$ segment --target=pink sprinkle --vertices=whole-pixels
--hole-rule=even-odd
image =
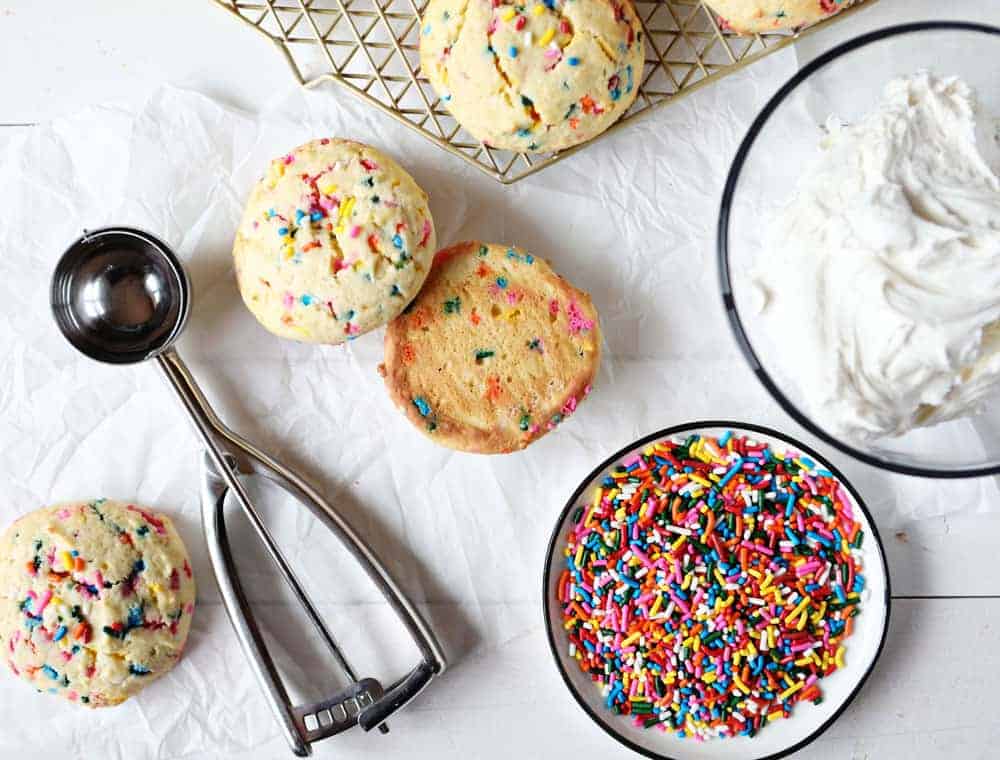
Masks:
[[[348,334],[353,335],[360,333],[360,327],[357,325],[352,323],[348,323],[345,329]]]
[[[60,652],[64,662],[69,662],[72,657],[72,652],[65,650]]]
[[[507,294],[507,299],[508,303],[512,305],[517,303],[521,299],[521,295],[515,291],[511,290]]]
[[[328,145],[330,142],[329,138],[322,138],[320,141],[321,145]]]
[[[184,612],[189,615],[193,614],[194,608],[194,604],[190,602],[186,604],[184,608]]]
[[[339,206],[339,200],[326,196],[321,196],[318,202],[320,207],[327,211],[330,211]]]
[[[360,234],[362,229],[360,225],[353,225],[349,233],[351,238],[357,238]]]
[[[359,161],[363,168],[370,172],[378,168],[375,163],[367,159],[364,158]]]
[[[295,162],[295,157],[293,154],[289,154],[284,157],[283,161],[285,165],[289,165]]]
[[[571,301],[567,309],[567,313],[569,320],[569,331],[571,335],[576,335],[583,331],[587,331],[593,328],[594,321],[585,318],[575,301]]]
[[[14,674],[19,676],[21,674],[20,673],[14,662],[12,660],[8,660],[8,662],[9,666]]]
[[[551,315],[557,315],[559,312],[559,303],[557,299],[552,299],[549,304],[549,310]]]
[[[516,30],[520,31],[526,26],[527,20],[525,16],[519,15],[516,20],[514,25]]]
[[[426,245],[432,232],[432,228],[431,223],[429,219],[425,219],[423,225],[422,236],[419,245],[424,246]]]
[[[548,59],[556,59],[561,57],[561,50],[557,47],[553,46],[546,49],[544,53],[544,57]]]
[[[487,34],[492,35],[496,31],[498,23],[496,17],[494,17],[489,21],[487,28]]]
[[[57,511],[57,518],[63,521],[67,519],[71,516],[71,510],[64,508]]]
[[[46,589],[42,594],[40,599],[38,600],[37,607],[35,611],[35,615],[40,617],[52,598],[52,589]]]
[[[252,228],[256,230],[259,226],[259,222],[256,220],[254,220],[252,224]]]
[[[294,295],[290,292],[285,292],[283,299],[283,305],[286,310],[290,310],[293,306],[295,302]]]
[[[532,425],[529,429],[529,433],[533,434],[537,433],[540,429],[539,425],[537,423]]]
[[[71,701],[76,701],[78,698],[78,693],[75,691],[71,690],[66,693],[67,698]]]
[[[162,535],[166,533],[165,526],[163,522],[148,511],[139,508],[134,505],[128,505],[127,509],[141,515],[145,521],[153,527],[157,534]]]
[[[576,410],[577,406],[577,398],[574,396],[570,396],[566,401],[561,410],[563,416],[567,416],[571,414]]]
[[[589,395],[590,394],[592,390],[592,386],[588,383],[583,390],[583,396],[585,397]]]

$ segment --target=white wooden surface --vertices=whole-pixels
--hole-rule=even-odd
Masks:
[[[1000,526],[1000,505],[983,505],[984,515],[967,514],[917,521],[902,517],[908,510],[886,505],[875,514],[886,545],[895,597],[889,643],[878,669],[853,706],[826,735],[798,756],[805,758],[995,758],[1000,735],[996,682],[1000,679],[1000,578],[994,561]],[[189,87],[243,108],[254,109],[289,84],[289,72],[268,44],[204,0],[173,0],[169,3],[92,0],[86,3],[0,0],[0,140],[16,130],[96,101],[136,97],[164,82]],[[421,721],[419,702],[399,733],[371,742],[345,738],[345,748],[354,757],[506,757],[505,730],[537,733],[538,757],[601,757],[626,754],[598,731],[555,684],[549,694],[452,694],[435,698],[436,709]],[[1000,3],[995,0],[882,0],[879,5],[802,44],[802,57],[860,32],[898,21],[945,17],[979,20],[1000,25]],[[506,646],[502,660],[477,661],[473,654],[463,666],[469,669],[508,668],[514,685],[521,657],[533,659],[544,645],[537,599],[519,611],[529,623],[524,636]],[[492,699],[519,700],[524,706],[524,723],[518,727],[494,726],[488,717]],[[285,757],[279,740],[239,758]],[[947,485],[928,481],[926,489],[947,489]],[[505,192],[499,185],[493,191],[500,203]],[[226,625],[220,613],[212,624]]]

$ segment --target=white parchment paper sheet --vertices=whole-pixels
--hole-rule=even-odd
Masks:
[[[571,702],[557,676],[543,637],[540,593],[544,551],[556,515],[580,479],[602,458],[641,434],[696,418],[740,418],[800,434],[752,377],[727,330],[716,283],[714,233],[720,188],[736,145],[761,104],[797,66],[793,52],[784,52],[648,117],[528,180],[504,188],[338,90],[291,91],[253,118],[188,91],[163,87],[142,103],[96,106],[7,140],[0,161],[0,318],[0,521],[53,501],[102,495],[144,502],[174,515],[192,553],[201,590],[189,651],[175,671],[121,708],[95,713],[34,693],[9,677],[0,686],[0,754],[37,746],[37,757],[137,758],[289,756],[225,620],[203,548],[197,505],[199,446],[154,366],[110,367],[86,360],[61,339],[48,312],[48,283],[56,259],[82,229],[111,224],[142,226],[167,240],[188,264],[197,295],[191,322],[178,347],[227,423],[315,480],[369,541],[433,623],[451,656],[453,669],[394,720],[388,737],[353,731],[317,746],[318,756],[438,758],[444,746],[471,758],[483,743],[507,746],[511,757],[556,756],[567,741],[613,747]],[[518,244],[552,261],[557,270],[594,295],[607,339],[606,361],[593,395],[570,421],[523,453],[496,458],[452,453],[427,442],[392,407],[375,370],[382,355],[381,334],[368,334],[346,347],[315,347],[280,341],[260,328],[241,304],[232,275],[229,249],[244,198],[267,161],[308,138],[342,135],[370,142],[396,156],[428,191],[441,245],[468,238]],[[271,523],[361,671],[388,680],[414,663],[379,596],[363,585],[332,539],[292,504],[267,496]],[[947,490],[870,470],[831,452],[878,514],[931,515],[997,504],[992,480],[952,483]],[[289,655],[280,656],[289,674],[316,695],[337,688],[286,613],[279,587],[236,530],[252,595]]]

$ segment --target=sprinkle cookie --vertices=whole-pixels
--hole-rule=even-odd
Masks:
[[[186,549],[168,518],[134,505],[101,499],[89,502],[75,502],[39,509],[18,519],[0,539],[0,650],[11,671],[37,688],[92,708],[120,704],[173,667],[182,653],[193,615],[195,587]]]
[[[452,115],[471,135],[490,146],[524,153],[561,150],[593,138],[611,126],[634,102],[643,73],[644,45],[641,26],[630,0],[533,0],[527,3],[492,0],[430,0],[423,15],[420,46],[421,68]]]
[[[853,0],[707,0],[707,4],[719,15],[723,27],[741,34],[754,34],[786,29],[799,29],[817,22],[835,14],[852,4]]]
[[[503,453],[521,449],[554,428],[574,411],[589,391],[600,362],[601,338],[597,314],[588,295],[563,280],[543,261],[518,248],[467,241],[439,252],[425,287],[406,313],[390,324],[385,337],[385,361],[380,370],[393,401],[421,431],[443,446],[478,453]]]
[[[369,146],[347,140],[323,139],[310,142],[273,161],[252,192],[234,243],[233,255],[239,288],[245,304],[263,326],[276,335],[300,341],[337,344],[385,324],[400,313],[418,291],[427,274],[436,246],[435,232],[425,193],[395,161]]]

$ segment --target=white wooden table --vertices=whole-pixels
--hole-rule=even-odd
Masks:
[[[1000,505],[981,505],[994,513],[914,521],[901,516],[907,512],[882,503],[875,514],[887,550],[895,598],[889,641],[879,666],[855,703],[827,734],[798,756],[804,758],[995,758],[1000,737],[998,683],[1000,676],[1000,577],[994,561],[1000,527]],[[85,3],[0,0],[0,136],[98,101],[137,96],[164,82],[189,87],[248,110],[256,109],[271,92],[289,87],[289,71],[265,43],[205,0],[176,0],[160,3],[95,0]],[[352,756],[460,757],[508,757],[501,730],[460,730],[461,725],[484,726],[490,702],[479,696],[466,703],[456,694],[451,714],[435,713],[433,719],[391,744],[350,742]],[[863,31],[898,21],[949,17],[1000,23],[1000,2],[993,0],[882,0],[879,5],[804,43],[803,55]],[[566,695],[559,706],[549,706],[566,740],[541,740],[538,756],[606,757],[626,754],[594,728]],[[542,731],[546,723],[528,717],[539,709],[536,696],[524,695],[525,731]],[[242,757],[285,757],[279,740]],[[539,647],[542,636],[540,614],[525,646]],[[503,187],[489,189],[500,204],[506,202]],[[537,599],[525,603],[525,615],[537,614]],[[489,663],[470,662],[465,668],[487,668]],[[75,747],[78,757],[87,757],[86,747]],[[926,489],[948,488],[927,480]]]

